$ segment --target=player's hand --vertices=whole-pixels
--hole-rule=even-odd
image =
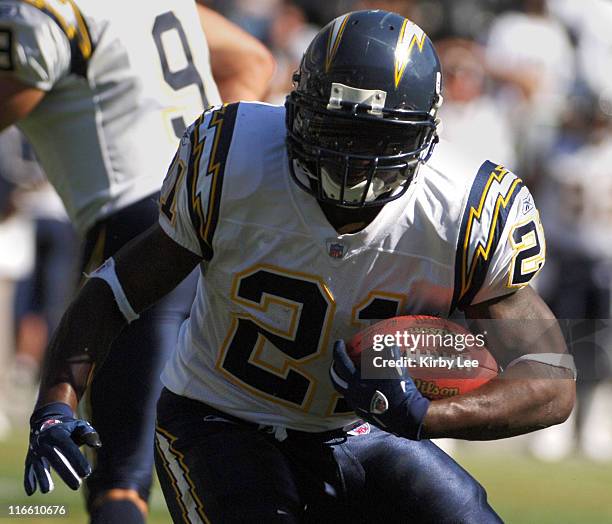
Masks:
[[[56,402],[42,407],[35,410],[30,419],[30,432],[29,449],[26,457],[24,481],[24,487],[27,494],[32,495],[36,490],[37,484],[42,494],[53,490],[54,486],[49,467],[53,467],[65,483],[73,490],[77,490],[81,484],[83,478],[87,477],[92,471],[90,464],[78,448],[84,444],[96,448],[102,446],[97,433],[89,423],[83,420],[75,419],[71,408],[66,403]]]
[[[397,376],[386,379],[362,379],[359,370],[347,354],[344,340],[337,340],[334,345],[334,360],[330,369],[331,380],[336,390],[343,395],[345,399],[355,412],[365,420],[384,430],[409,439],[419,440],[424,417],[429,406],[430,401],[421,395],[404,367],[392,368],[397,370]],[[390,358],[397,360],[401,356],[398,347],[390,348],[391,353]]]

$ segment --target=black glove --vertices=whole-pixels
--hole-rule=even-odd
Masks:
[[[26,457],[24,481],[24,487],[27,494],[32,495],[36,490],[37,483],[42,494],[53,490],[54,486],[50,471],[51,465],[65,482],[72,490],[77,490],[81,484],[82,479],[87,477],[92,471],[89,463],[78,447],[84,444],[96,448],[102,446],[97,433],[89,423],[83,420],[75,419],[71,408],[66,403],[56,402],[42,407],[35,410],[30,419],[30,431],[29,450]]]

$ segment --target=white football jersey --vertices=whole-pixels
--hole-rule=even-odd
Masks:
[[[464,157],[443,142],[402,197],[385,205],[373,222],[357,233],[340,235],[331,227],[314,197],[300,189],[291,179],[285,145],[285,108],[251,102],[218,107],[203,114],[187,131],[162,188],[160,225],[179,244],[206,259],[190,318],[182,327],[178,348],[162,375],[163,384],[175,393],[203,401],[223,411],[260,424],[281,426],[307,431],[320,431],[341,427],[356,418],[333,388],[328,375],[335,339],[349,338],[372,321],[402,314],[448,315],[453,309],[507,294],[526,285],[544,263],[544,237],[533,199],[521,180],[501,166]]]
[[[19,124],[33,145],[48,177],[62,199],[70,218],[80,231],[85,231],[97,220],[158,190],[177,143],[185,128],[205,107],[220,103],[219,94],[212,78],[207,47],[193,0],[148,0],[144,2],[124,2],[117,0],[1,0],[0,5],[0,74],[12,76],[27,84],[48,92],[38,106]]]

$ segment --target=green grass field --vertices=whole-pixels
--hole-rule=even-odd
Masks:
[[[42,495],[38,492],[31,497],[26,496],[23,487],[23,462],[27,445],[27,433],[23,433],[13,434],[8,440],[0,442],[0,523],[10,522],[22,524],[29,522],[37,522],[51,524],[83,524],[88,521],[80,493],[72,491],[64,485],[54,473],[55,490],[50,494]],[[6,518],[8,505],[22,505],[20,504],[59,505],[65,505],[68,511],[67,517],[56,518],[46,517],[37,519],[28,517],[18,518]],[[156,484],[151,502],[151,510],[149,522],[153,524],[171,523],[160,488]]]
[[[569,460],[556,464],[541,463],[521,455],[488,450],[484,453],[464,450],[456,457],[488,490],[491,502],[507,523],[534,524],[599,524],[612,523],[612,465],[599,465],[576,459]],[[41,522],[62,524],[87,522],[80,495],[63,486],[60,481],[56,481],[56,488],[52,495],[27,497],[22,490],[22,467],[26,444],[26,433],[13,434],[8,440],[0,443],[0,515],[6,515],[8,505],[29,504],[63,504],[68,508],[69,516],[60,518],[0,518],[0,522]],[[150,523],[156,524],[170,522],[159,487],[156,486],[152,497]]]

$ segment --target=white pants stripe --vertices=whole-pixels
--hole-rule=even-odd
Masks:
[[[164,464],[165,469],[171,479],[175,493],[177,502],[183,511],[183,521],[189,524],[202,523],[211,524],[205,513],[203,505],[196,493],[195,486],[192,481],[189,474],[189,469],[183,460],[184,456],[174,448],[172,444],[175,438],[163,429],[157,427],[156,432],[156,446]]]

